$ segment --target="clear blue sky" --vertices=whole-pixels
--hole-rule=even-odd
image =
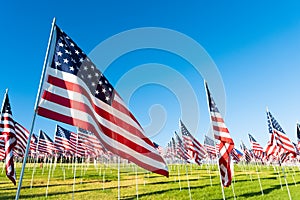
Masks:
[[[217,66],[223,81],[226,95],[226,110],[225,121],[237,146],[243,141],[249,146],[247,133],[251,133],[263,146],[268,142],[268,136],[265,110],[267,106],[291,139],[296,142],[296,122],[300,117],[299,89],[300,61],[300,3],[296,1],[286,1],[281,3],[272,1],[253,1],[249,2],[233,1],[116,1],[53,1],[6,1],[2,3],[0,10],[0,41],[1,47],[0,51],[1,67],[0,93],[4,94],[5,88],[9,88],[9,93],[14,119],[29,129],[33,114],[33,109],[47,44],[52,18],[56,17],[58,25],[87,53],[93,50],[99,43],[112,36],[126,30],[143,27],[161,27],[171,29],[182,33],[192,38],[204,47]],[[159,63],[177,71],[188,81],[196,95],[198,103],[199,116],[191,116],[183,119],[187,127],[192,127],[196,122],[198,129],[193,133],[202,143],[205,134],[209,127],[209,116],[207,110],[206,97],[203,85],[203,77],[196,73],[190,64],[181,58],[168,52],[147,49],[126,54],[115,60],[105,72],[107,78],[115,85],[124,74],[136,67],[151,63]],[[129,107],[143,126],[147,126],[151,121],[148,115],[149,108],[155,104],[161,104],[166,112],[166,124],[158,134],[150,138],[164,147],[178,127],[178,120],[181,116],[180,109],[180,100],[176,99],[177,95],[168,89],[157,84],[148,84],[135,91],[129,102]],[[35,134],[39,128],[45,130],[52,138],[56,122],[39,117],[36,119]],[[168,81],[174,82],[178,81],[177,77],[167,76]],[[184,91],[182,84],[178,82],[178,89]],[[160,112],[157,116],[158,121],[163,118]],[[216,98],[217,105],[220,100]]]

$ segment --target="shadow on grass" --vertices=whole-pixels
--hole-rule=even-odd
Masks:
[[[157,195],[172,191],[177,191],[180,189],[178,188],[170,188],[172,189],[161,190],[147,193],[139,194],[139,197],[147,196],[152,195]],[[136,199],[136,195],[129,195],[131,196],[126,196],[120,198],[124,200],[129,200]],[[210,185],[205,185],[201,186],[193,186],[189,188],[192,189],[199,189],[199,188],[201,189],[205,187],[210,187]],[[182,190],[188,190],[188,187],[182,187]]]

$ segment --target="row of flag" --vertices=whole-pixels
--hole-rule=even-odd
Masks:
[[[30,141],[30,153],[37,155],[37,152],[47,154],[59,153],[80,156],[84,156],[88,152],[96,156],[101,152],[108,151],[134,163],[145,169],[169,177],[169,172],[164,157],[173,156],[183,160],[188,163],[193,162],[200,165],[204,159],[217,159],[222,185],[227,188],[231,183],[233,167],[232,160],[239,161],[243,155],[248,163],[254,158],[259,159],[278,158],[282,161],[292,156],[296,156],[296,149],[272,115],[267,111],[270,139],[266,149],[262,148],[250,134],[249,136],[252,147],[250,152],[242,142],[241,147],[243,153],[237,149],[213,98],[206,82],[205,85],[214,139],[206,137],[203,145],[190,133],[185,125],[180,120],[179,134],[175,133],[168,145],[165,155],[163,157],[163,148],[146,137],[143,129],[137,120],[129,110],[120,96],[104,75],[99,71],[95,65],[73,40],[54,23],[51,34],[51,45],[52,49],[47,63],[45,76],[40,97],[36,110],[37,114],[44,117],[77,127],[78,131],[74,133],[57,125],[54,141],[41,130],[38,138],[13,119],[7,92],[6,92],[2,108],[0,128],[0,158],[5,159],[6,175],[16,185],[13,156],[27,157],[25,149],[28,141]]]

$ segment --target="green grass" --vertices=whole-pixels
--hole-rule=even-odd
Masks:
[[[189,199],[188,182],[187,183],[186,168],[188,173],[192,199],[222,199],[222,191],[220,185],[220,179],[217,172],[217,166],[177,165],[169,165],[170,177],[168,178],[152,173],[147,172],[138,167],[138,191],[139,199]],[[288,194],[283,174],[280,167],[259,166],[258,169],[264,195],[262,196],[255,166],[251,166],[235,165],[234,179],[233,183],[234,189],[237,199],[288,199]],[[117,169],[116,165],[106,166],[98,164],[98,170],[91,163],[88,168],[85,165],[77,164],[74,199],[116,199],[118,194],[117,185]],[[53,174],[51,170],[47,199],[72,199],[73,189],[73,175],[72,165],[66,164],[57,164]],[[46,199],[46,192],[50,165],[44,165],[44,170],[38,166],[34,175],[33,184],[32,188],[30,188],[33,169],[33,164],[28,164],[25,170],[20,199]],[[123,166],[121,163],[121,191],[120,189],[121,199],[136,199],[136,189],[135,166],[129,165]],[[292,198],[295,199],[300,199],[300,172],[298,167],[285,167],[286,177]],[[12,184],[5,175],[4,171],[1,175],[3,162],[1,163],[0,176],[0,199],[14,199],[17,187]],[[224,188],[226,199],[234,199],[232,186]],[[21,169],[21,164],[17,162],[17,179]],[[103,176],[105,172],[105,180],[103,183]],[[278,169],[280,174],[280,179],[278,175]],[[63,176],[65,170],[65,181]],[[178,177],[178,168],[180,174]],[[281,187],[280,181],[283,183]]]

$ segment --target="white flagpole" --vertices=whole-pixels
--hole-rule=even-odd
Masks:
[[[120,200],[120,158],[118,155],[118,200]]]
[[[54,26],[55,28],[55,23],[56,19],[54,18],[53,17],[52,25],[48,42],[48,44],[44,61],[41,78],[40,79],[39,87],[38,89],[37,96],[34,108],[34,112],[32,122],[30,131],[27,142],[26,149],[24,157],[21,171],[20,176],[19,183],[18,181],[18,186],[15,198],[17,200],[19,199],[20,191],[21,190],[24,173],[25,168],[29,150],[31,137],[32,137],[35,120],[37,114],[36,111],[40,98],[41,94],[42,84],[43,84],[46,70],[46,66],[48,58],[50,47],[51,41],[52,41]]]
[[[259,164],[256,162],[256,170],[257,174],[260,187],[262,193],[262,197],[264,194],[261,182],[259,174],[257,165]]]
[[[48,179],[46,189],[46,195],[45,193],[46,199],[48,195],[48,191],[50,180],[51,175],[52,161],[52,157],[50,160],[50,165],[48,173]]]
[[[138,192],[138,174],[137,165],[135,165],[135,171],[136,185],[136,194],[137,200],[139,199]]]
[[[188,174],[187,164],[185,163],[186,172],[186,176],[188,185],[189,196],[190,200],[192,200],[191,192],[190,188],[190,184]]]

